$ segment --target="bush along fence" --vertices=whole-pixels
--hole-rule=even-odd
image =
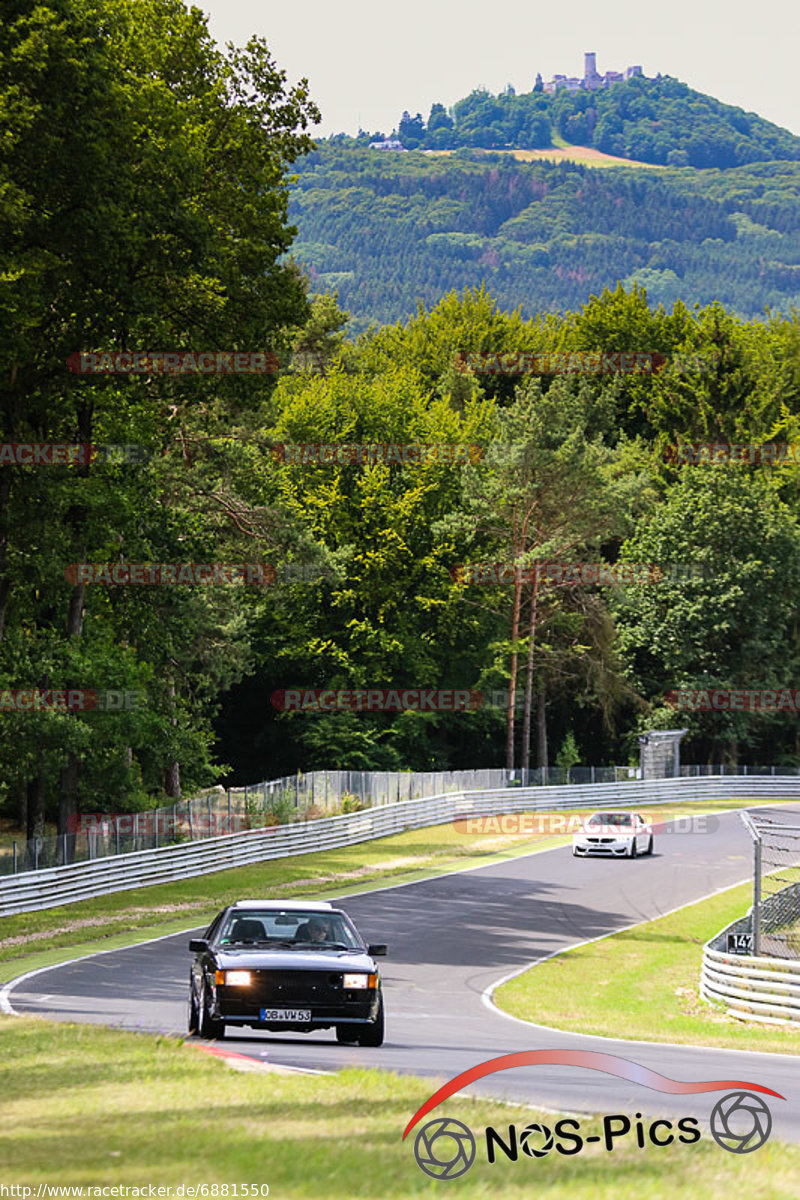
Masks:
[[[79,813],[69,831],[58,836],[36,838],[0,849],[0,877],[246,831],[399,803],[452,792],[511,787],[538,787],[626,782],[637,779],[638,769],[631,766],[600,766],[507,771],[502,768],[433,772],[314,771],[236,788],[215,787],[189,799],[177,801],[171,806],[129,813]],[[688,766],[681,766],[681,778],[746,775],[776,775],[776,767]],[[800,768],[778,768],[779,775],[800,775]]]

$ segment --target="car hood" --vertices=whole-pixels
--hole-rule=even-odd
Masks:
[[[264,950],[245,948],[238,950],[224,948],[215,950],[215,958],[219,969],[308,970],[331,970],[375,972],[377,968],[372,958],[365,952],[281,950]]]
[[[578,839],[585,839],[591,837],[600,837],[613,838],[619,840],[625,838],[631,838],[635,835],[633,830],[627,830],[605,828],[601,829],[583,831],[579,833],[573,834],[573,840]],[[640,829],[638,833],[649,832],[648,830]]]

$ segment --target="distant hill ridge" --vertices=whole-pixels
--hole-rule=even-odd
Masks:
[[[800,161],[759,162],[728,170],[659,169],[647,171],[616,165],[599,171],[574,162],[517,162],[511,154],[461,149],[450,155],[381,152],[353,146],[324,145],[295,164],[297,179],[290,196],[290,218],[299,231],[291,252],[309,274],[313,291],[337,290],[341,306],[351,312],[351,331],[408,318],[420,302],[431,307],[447,292],[485,284],[503,309],[532,316],[540,312],[575,311],[605,287],[644,285],[651,303],[671,307],[677,299],[705,305],[716,300],[745,317],[800,308]]]
[[[583,79],[556,76],[546,85],[539,76],[531,92],[517,94],[511,86],[497,95],[478,88],[447,111],[442,104],[433,103],[427,121],[406,112],[388,140],[385,134],[360,131],[356,138],[336,134],[329,142],[365,146],[386,140],[398,143],[390,149],[443,149],[472,148],[495,149],[544,149],[565,143],[593,147],[608,154],[658,165],[729,168],[752,163],[782,160],[800,161],[800,138],[753,113],[719,101],[670,76],[647,77],[638,73],[640,67],[627,68],[624,79],[619,72],[596,73],[595,56],[587,53]]]

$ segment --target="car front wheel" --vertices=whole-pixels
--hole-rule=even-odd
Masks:
[[[366,1047],[378,1047],[383,1044],[384,1036],[384,1013],[383,1000],[381,996],[379,1003],[378,1013],[374,1022],[365,1030],[358,1035],[358,1041],[361,1046]]]
[[[637,857],[637,848],[636,839],[635,837],[631,839],[629,854],[629,857],[633,859]]]
[[[199,1004],[199,1034],[202,1038],[212,1040],[223,1040],[225,1035],[225,1022],[211,1016],[208,1007],[208,994],[205,983],[202,988]]]
[[[190,996],[188,1008],[188,1016],[187,1025],[189,1034],[194,1035],[198,1032],[199,1018],[199,1012],[196,994],[193,984],[190,981]]]

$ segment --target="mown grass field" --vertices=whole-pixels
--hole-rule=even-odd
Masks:
[[[619,167],[619,166],[662,171],[666,169],[664,166],[610,155],[595,148],[568,144],[554,137],[554,147],[543,149],[495,149],[486,152],[492,154],[502,154],[510,156],[521,162],[550,161],[564,161],[578,163],[596,168]],[[448,156],[457,152],[452,150],[431,150],[424,153],[436,156]]]
[[[181,1040],[124,1034],[100,1028],[0,1017],[0,1185],[153,1186],[208,1185],[208,1196],[222,1196],[224,1185],[267,1185],[272,1200],[402,1200],[415,1196],[457,1195],[463,1200],[493,1197],[526,1198],[541,1193],[553,1200],[717,1200],[728,1192],[759,1200],[794,1200],[800,1193],[800,1148],[771,1142],[750,1155],[734,1155],[718,1147],[706,1133],[696,1144],[639,1149],[634,1136],[618,1141],[610,1154],[600,1142],[569,1158],[554,1151],[545,1157],[487,1163],[482,1131],[489,1124],[506,1134],[509,1123],[553,1122],[553,1116],[520,1106],[454,1096],[435,1112],[463,1121],[479,1139],[476,1160],[469,1172],[455,1181],[434,1181],[420,1170],[413,1155],[414,1129],[405,1142],[401,1138],[408,1120],[434,1089],[434,1082],[358,1068],[318,1076],[236,1071]],[[580,1118],[582,1135],[603,1132],[599,1119]]]

